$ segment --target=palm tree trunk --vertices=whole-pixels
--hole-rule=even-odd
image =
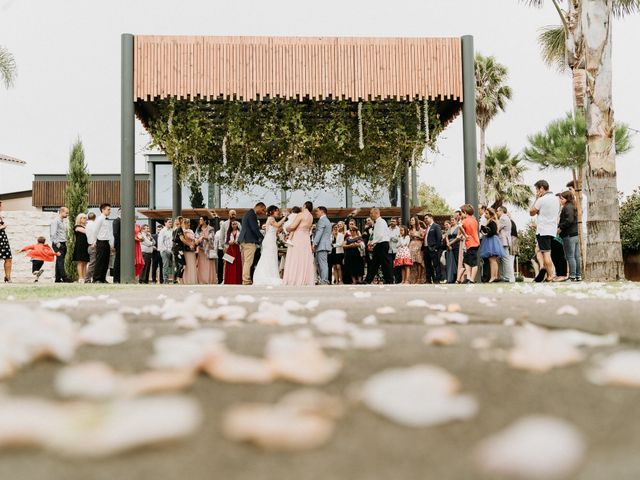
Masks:
[[[587,129],[587,182],[588,200],[587,249],[588,253],[585,271],[585,275],[589,280],[604,281],[620,280],[624,278],[623,263],[620,236],[619,211],[616,177],[614,130],[615,126],[612,105],[612,52],[611,34],[612,0],[583,0],[581,18],[586,62],[587,84],[585,102]]]
[[[479,203],[486,206],[486,184],[485,180],[486,172],[486,128],[480,128],[480,137],[479,166],[479,170],[478,174],[479,178],[479,192],[478,190]]]

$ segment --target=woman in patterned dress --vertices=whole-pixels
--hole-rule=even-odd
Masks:
[[[411,267],[410,284],[425,284],[426,279],[424,263],[424,259],[422,251],[425,233],[425,231],[421,226],[418,217],[413,217],[410,219],[409,230],[410,242],[409,247],[411,254],[411,258],[413,263]]]
[[[6,232],[6,225],[3,218],[1,209],[2,203],[0,200],[0,260],[4,260],[4,282],[6,283],[11,282],[12,262],[12,256],[9,241]]]

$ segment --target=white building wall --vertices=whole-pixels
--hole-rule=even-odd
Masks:
[[[52,212],[32,211],[4,211],[2,216],[7,227],[5,230],[9,239],[13,257],[13,269],[12,278],[14,282],[27,282],[32,281],[31,266],[30,258],[21,253],[16,252],[25,246],[35,243],[38,236],[44,236],[50,246],[50,224],[57,214]],[[44,268],[45,272],[39,282],[50,282],[54,277],[54,264],[46,262]]]

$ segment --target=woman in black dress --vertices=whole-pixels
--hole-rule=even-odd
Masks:
[[[88,242],[86,232],[86,228],[87,218],[86,214],[82,213],[77,216],[75,221],[74,234],[75,238],[73,255],[72,259],[76,264],[79,282],[83,283],[86,276],[87,266],[90,260],[88,250]]]
[[[12,256],[9,241],[6,232],[6,226],[3,218],[1,209],[2,203],[0,200],[0,260],[4,260],[4,282],[6,283],[11,282],[12,260]]]
[[[344,260],[345,276],[352,281],[352,284],[361,284],[364,271],[364,262],[362,254],[362,249],[365,245],[362,236],[358,230],[356,222],[354,219],[349,219],[349,230],[345,235],[343,246],[344,250]]]

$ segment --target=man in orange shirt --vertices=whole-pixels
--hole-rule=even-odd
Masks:
[[[47,243],[45,237],[41,236],[37,238],[37,243],[32,245],[27,246],[21,249],[20,252],[27,252],[26,256],[31,257],[32,265],[32,273],[35,277],[34,282],[37,282],[43,272],[42,268],[45,262],[53,262],[57,256],[61,256],[60,252],[55,253]]]
[[[480,245],[478,232],[479,230],[478,222],[474,216],[474,208],[470,204],[466,204],[460,207],[462,218],[461,236],[465,239],[465,245],[466,249],[463,258],[463,263],[465,268],[466,278],[465,283],[474,284],[478,268],[478,250]]]

